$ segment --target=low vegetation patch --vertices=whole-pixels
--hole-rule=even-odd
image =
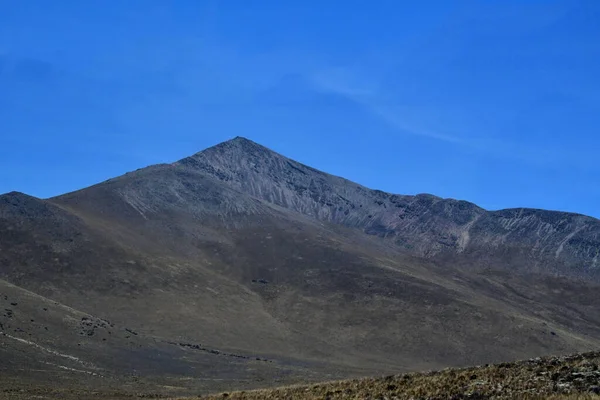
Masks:
[[[600,351],[571,356],[539,358],[511,363],[505,363],[461,369],[449,369],[436,372],[416,373],[378,378],[352,380],[301,386],[294,386],[265,390],[225,393],[205,397],[206,400],[229,399],[233,400],[276,399],[303,399],[308,400],[363,399],[384,400],[407,399],[456,399],[591,399],[600,398]]]

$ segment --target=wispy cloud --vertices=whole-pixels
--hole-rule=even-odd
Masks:
[[[384,120],[390,125],[404,133],[426,137],[446,142],[467,145],[470,143],[462,138],[441,132],[433,131],[426,128],[418,127],[412,125],[406,122],[405,116],[400,112],[392,108],[375,104],[368,104],[367,106],[371,112]]]
[[[339,68],[319,72],[312,77],[312,82],[319,90],[344,96],[349,99],[360,105],[372,114],[404,134],[416,135],[451,143],[460,144],[469,144],[465,140],[457,136],[442,132],[438,132],[425,128],[416,126],[406,121],[409,119],[399,108],[382,100],[385,96],[381,92],[379,84],[361,79],[349,69]]]
[[[487,134],[478,135],[475,128],[449,124],[448,130],[438,130],[427,121],[436,118],[435,110],[431,110],[432,115],[428,115],[425,110],[405,105],[406,101],[399,101],[396,96],[389,94],[376,82],[361,77],[369,74],[359,74],[350,68],[323,69],[309,78],[317,91],[343,96],[354,102],[402,134],[422,137],[446,143],[480,154],[528,163],[541,167],[549,167],[553,166],[563,168],[569,166],[581,168],[588,168],[592,167],[590,159],[578,157],[562,149],[556,149],[549,147],[527,145],[506,140],[500,132],[494,137]]]

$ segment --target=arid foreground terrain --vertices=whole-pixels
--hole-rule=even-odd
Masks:
[[[226,393],[208,397],[206,399],[293,399],[315,400],[320,399],[486,399],[557,398],[593,398],[600,394],[600,351],[564,357],[537,358],[519,362],[490,365],[461,369],[447,369],[442,371],[426,373],[416,373],[369,379],[362,379],[258,391]]]
[[[581,399],[589,399],[600,398],[600,351],[569,356],[538,358],[510,363],[504,363],[459,369],[447,369],[435,372],[413,373],[381,377],[282,387],[273,389],[221,393],[207,396],[194,396],[207,400],[228,399],[232,400],[287,399],[312,400],[323,399],[430,399]],[[144,398],[173,398],[160,393],[149,393],[121,392],[59,389],[33,385],[25,389],[18,385],[13,387],[7,382],[0,381],[3,385],[0,398],[5,399],[53,398],[58,397],[68,399],[82,398],[113,399]]]

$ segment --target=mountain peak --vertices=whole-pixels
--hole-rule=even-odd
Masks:
[[[0,194],[0,202],[6,203],[25,202],[37,201],[41,201],[41,200],[37,198],[18,191],[11,191],[11,192]]]
[[[215,147],[229,146],[234,145],[250,146],[254,145],[256,146],[260,146],[259,144],[245,137],[241,136],[237,136],[231,139],[227,140],[226,140],[206,149],[205,149],[201,151],[205,151]]]
[[[222,156],[226,155],[231,158],[237,158],[245,154],[250,154],[259,152],[264,154],[267,153],[275,153],[275,152],[262,145],[242,136],[237,136],[232,139],[230,139],[200,151],[191,156],[181,160],[176,164],[188,164],[191,160],[203,158],[205,156],[215,154],[221,154]]]
[[[179,161],[175,164],[180,165],[204,169],[214,167],[218,169],[224,169],[229,170],[233,169],[237,170],[242,166],[250,166],[264,164],[274,159],[287,160],[287,158],[264,146],[244,137],[236,136],[235,138],[225,141],[201,151],[191,156]]]
[[[251,140],[242,136],[237,136],[225,142],[232,142],[249,143],[256,143]]]
[[[0,194],[0,197],[32,197],[24,193],[17,191],[13,191],[2,194]]]
[[[223,142],[203,151],[208,151],[213,148],[222,147],[227,147],[232,148],[230,147],[238,148],[244,150],[257,150],[268,151],[273,152],[273,151],[264,146],[245,137],[240,136],[236,136],[235,138]]]

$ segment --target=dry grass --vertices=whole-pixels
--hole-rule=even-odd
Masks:
[[[332,382],[313,385],[284,387],[276,389],[226,393],[205,397],[206,400],[229,399],[233,400],[276,399],[328,400],[343,399],[374,399],[388,400],[397,399],[516,399],[585,399],[600,398],[595,393],[600,392],[600,352],[564,357],[556,357],[462,369],[449,369],[437,372],[409,374],[377,378]]]

